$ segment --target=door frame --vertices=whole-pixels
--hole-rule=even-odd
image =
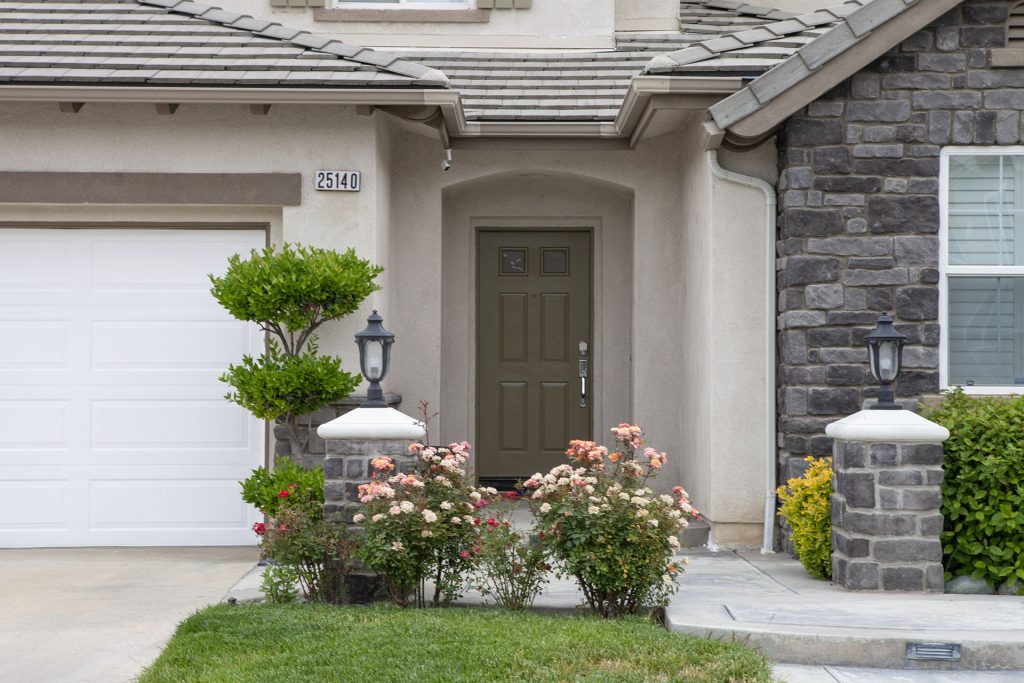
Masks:
[[[587,256],[590,262],[589,299],[589,317],[590,325],[587,331],[590,347],[588,358],[588,387],[599,387],[599,347],[596,335],[597,325],[597,278],[596,267],[598,260],[595,256],[598,246],[598,235],[594,225],[586,225],[577,220],[560,226],[555,219],[547,222],[542,219],[531,220],[529,225],[521,225],[522,219],[496,223],[490,221],[474,224],[472,231],[472,312],[472,331],[470,347],[470,377],[472,382],[470,411],[474,438],[478,432],[478,412],[476,408],[480,401],[479,364],[479,350],[481,343],[479,322],[480,316],[480,280],[478,270],[481,237],[483,233],[513,233],[517,232],[546,233],[586,233],[591,244]],[[472,475],[481,484],[511,491],[518,479],[514,477],[487,477],[479,479],[474,469]],[[592,439],[601,407],[598,391],[590,393],[590,433],[576,438]]]

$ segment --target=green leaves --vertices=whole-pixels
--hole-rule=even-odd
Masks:
[[[285,457],[278,457],[272,472],[263,467],[255,469],[247,479],[241,482],[243,500],[270,517],[277,517],[281,506],[290,502],[296,495],[295,490],[303,493],[303,498],[310,501],[317,507],[323,503],[324,476],[322,467],[307,470]],[[289,491],[287,496],[280,496],[282,491]]]
[[[262,329],[273,336],[268,340],[267,351],[259,357],[244,356],[240,365],[232,365],[220,379],[234,389],[225,396],[263,420],[282,420],[287,427],[293,453],[303,452],[308,441],[309,429],[302,436],[297,419],[347,396],[358,386],[360,377],[341,371],[341,359],[329,356],[319,356],[314,332],[324,323],[354,312],[366,298],[380,287],[373,281],[384,269],[358,257],[351,248],[343,253],[313,247],[293,246],[286,243],[278,251],[270,246],[261,251],[253,250],[248,261],[236,254],[230,258],[228,272],[222,277],[210,276],[213,296],[236,319],[259,323]]]
[[[816,459],[808,456],[805,460],[811,464],[802,477],[790,479],[785,486],[779,488],[776,492],[781,502],[779,512],[791,527],[794,550],[809,574],[819,578],[831,578],[831,534],[830,501],[832,490],[831,481],[832,477],[831,458]]]
[[[248,261],[237,255],[230,257],[228,272],[221,278],[210,276],[213,295],[234,318],[261,323],[284,340],[287,332],[299,334],[310,328],[314,329],[324,322],[355,312],[363,301],[380,287],[373,281],[384,269],[358,257],[352,248],[342,253],[313,247],[295,246],[285,243],[278,251],[269,246],[262,251],[253,250]],[[302,346],[290,350],[286,342],[285,349],[298,354]]]
[[[947,393],[938,405],[924,412],[925,417],[947,427],[952,435],[944,444],[943,516],[945,520],[942,538],[947,579],[967,574],[995,585],[1005,582],[1012,586],[1024,578],[1024,482],[1024,397],[970,396],[958,388]]]
[[[312,348],[298,357],[280,354],[272,344],[267,352],[256,358],[244,356],[241,365],[232,365],[220,379],[234,389],[225,398],[245,408],[259,418],[269,420],[307,414],[349,395],[359,383],[359,377],[341,370],[341,358],[329,356],[318,356]]]

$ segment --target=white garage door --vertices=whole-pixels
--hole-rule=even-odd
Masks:
[[[253,230],[81,229],[0,229],[0,546],[165,545],[253,544],[255,511],[242,503],[237,482],[264,461],[263,423],[224,399],[225,387],[217,377],[244,353],[258,353],[262,342],[256,326],[231,319],[209,294],[208,273],[224,273],[228,256],[264,245],[265,233]]]

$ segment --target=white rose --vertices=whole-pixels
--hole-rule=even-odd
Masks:
[[[446,511],[451,510],[453,506],[450,502],[446,501],[442,501],[440,504],[441,509]]]
[[[663,494],[658,497],[665,504],[671,506],[675,504],[675,500],[671,496]]]
[[[450,520],[451,524],[457,525],[460,525],[462,522],[461,518],[457,517],[454,517]]]
[[[385,518],[385,516],[382,512],[377,514],[373,515],[373,517],[371,518],[373,522],[378,522]]]
[[[667,541],[670,546],[674,548],[679,548],[680,544],[678,537],[674,535],[667,537]]]
[[[427,523],[434,523],[437,519],[437,515],[433,511],[425,508],[422,512],[423,517]]]
[[[399,506],[401,511],[405,513],[409,513],[413,512],[415,508],[414,504],[410,501],[402,501]]]
[[[365,515],[361,513],[354,515],[353,520],[354,523],[360,523],[364,521],[365,519]]]
[[[626,501],[630,500],[630,496],[627,492],[622,492],[618,494],[618,498]]]
[[[594,515],[599,513],[600,511],[598,507],[594,505],[590,505],[587,510],[588,514]]]
[[[421,536],[425,538],[432,537],[433,535],[431,531],[429,530],[424,530],[421,532]]]
[[[646,517],[649,513],[648,509],[642,508],[638,508],[635,514],[639,517]]]
[[[469,497],[473,500],[475,501],[480,499],[481,498],[481,494],[475,491],[474,491],[470,493]]]
[[[650,519],[649,521],[648,519],[648,524],[656,529],[659,525],[659,521],[656,519]]]
[[[548,513],[551,509],[551,505],[548,503],[543,503],[539,508],[541,513]]]

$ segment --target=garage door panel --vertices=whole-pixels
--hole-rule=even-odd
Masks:
[[[71,488],[71,481],[64,479],[38,480],[0,480],[0,529],[37,528],[61,529],[67,527],[67,513]]]
[[[69,320],[49,320],[10,319],[0,321],[0,369],[68,369],[70,365],[69,353],[71,333]]]
[[[122,321],[95,321],[92,326],[92,368],[96,370],[122,369],[155,370],[214,370],[218,376],[231,363],[238,362],[238,349],[246,349],[251,330],[247,326],[234,321],[194,320],[166,321]]]
[[[262,231],[0,229],[0,546],[254,544],[250,528],[258,513],[241,501],[238,481],[263,462],[265,425],[223,397],[228,387],[218,380],[228,365],[262,349],[262,336],[255,325],[233,320],[210,295],[207,273],[225,271],[228,256],[264,246]]]
[[[179,528],[221,526],[246,526],[248,518],[247,508],[238,496],[238,479],[198,479],[92,480],[90,494],[92,528]]]
[[[4,241],[4,245],[0,253],[0,291],[33,289],[66,290],[72,287],[73,274],[68,267],[68,256],[72,247],[68,235],[56,235],[46,238],[38,236],[13,235]]]
[[[12,400],[0,400],[0,451],[13,450],[18,451],[67,447],[67,426],[69,418],[69,402],[60,400],[39,400],[16,399]]]
[[[221,398],[217,400],[195,401],[150,400],[146,401],[95,401],[92,405],[92,431],[91,446],[95,448],[128,448],[137,451],[149,448],[214,451],[228,448],[251,449],[249,416],[244,411]]]
[[[133,291],[166,290],[204,292],[210,288],[208,273],[222,274],[226,270],[228,257],[241,251],[248,253],[247,240],[197,239],[195,234],[182,233],[178,235],[151,239],[110,239],[92,244],[92,290],[126,290]]]

